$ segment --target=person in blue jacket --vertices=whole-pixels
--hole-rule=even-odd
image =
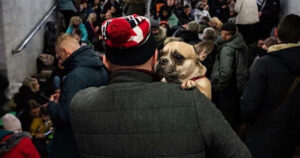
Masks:
[[[80,30],[81,34],[82,33],[81,37],[81,41],[87,43],[88,41],[88,34],[84,24],[83,25],[81,18],[79,16],[75,16],[71,18],[70,23],[66,31],[66,34],[70,34],[71,35],[75,33],[77,31],[75,30]]]
[[[101,60],[95,53],[91,47],[87,46],[80,46],[77,40],[68,34],[64,34],[57,38],[56,45],[56,55],[59,61],[62,61],[62,65],[64,66],[65,76],[62,82],[61,89],[60,91],[50,97],[50,102],[45,106],[53,122],[55,131],[54,133],[53,146],[50,155],[54,158],[80,158],[79,154],[71,126],[70,125],[70,106],[73,96],[79,91],[86,88],[91,87],[97,87],[108,84],[108,74]]]

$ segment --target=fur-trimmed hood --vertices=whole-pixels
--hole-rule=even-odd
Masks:
[[[276,57],[279,62],[285,66],[289,70],[297,75],[300,75],[300,44],[288,43],[286,44],[281,44],[275,45],[269,48],[268,53],[268,55]]]
[[[8,140],[2,141],[0,143],[0,156],[5,153],[8,152],[16,146],[23,138],[28,137],[30,138],[31,136],[29,133],[25,132],[18,133],[14,133],[7,131],[1,131],[0,134],[1,132],[0,136],[1,134],[1,140],[6,136],[11,134],[10,138],[6,139]]]

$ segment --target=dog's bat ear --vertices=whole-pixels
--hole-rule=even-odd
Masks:
[[[201,76],[204,76],[206,74],[207,70],[207,68],[202,64],[200,59],[198,55],[196,59],[197,60],[197,64],[199,67],[201,72]]]

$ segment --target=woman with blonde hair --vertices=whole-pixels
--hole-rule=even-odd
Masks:
[[[98,16],[94,13],[90,13],[88,17],[87,22],[85,24],[86,30],[87,28],[88,36],[88,40],[92,42],[93,42],[94,40],[95,42],[98,37],[98,33],[100,29],[99,26],[96,25],[97,17]]]
[[[23,86],[20,87],[19,92],[14,96],[14,100],[17,106],[16,107],[17,114],[21,114],[24,110],[25,109],[29,107],[28,102],[28,101],[32,99],[37,101],[40,104],[44,104],[48,102],[48,100],[47,98],[42,96],[39,94],[40,90],[40,85],[37,79],[36,78],[28,77],[26,78],[25,78],[23,82]],[[22,129],[26,131],[28,129]]]
[[[88,34],[84,24],[82,23],[82,19],[78,16],[74,16],[70,19],[70,23],[66,31],[66,34],[70,34],[71,35],[75,32],[77,31],[75,30],[80,30],[82,32],[81,41],[83,42],[87,42],[88,40]]]

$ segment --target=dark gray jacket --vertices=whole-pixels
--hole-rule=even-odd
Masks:
[[[111,82],[108,86],[100,88],[89,88],[81,91],[74,96],[71,106],[71,123],[81,156],[85,158],[141,157],[202,158],[251,158],[250,154],[248,150],[231,128],[220,112],[205,96],[196,89],[183,91],[178,84],[170,84],[159,82],[153,82],[153,77],[147,73],[138,71],[123,70],[117,72],[112,75]]]
[[[227,41],[225,41],[219,45],[218,50],[219,48],[219,53],[217,54],[213,69],[211,78],[212,86],[215,91],[222,91],[232,84],[236,84],[235,71],[234,65],[236,61],[235,57],[236,57],[237,50],[242,49],[246,46],[242,36],[239,34],[232,37],[232,38]]]
[[[64,78],[61,89],[61,94],[58,103],[50,102],[47,109],[52,121],[54,122],[55,130],[53,143],[53,147],[51,150],[51,156],[54,158],[75,158],[79,155],[78,152],[75,141],[70,124],[70,104],[73,97],[77,92],[83,89],[94,86],[97,87],[108,84],[108,75],[106,70],[102,62],[91,48],[87,46],[83,46],[77,50],[63,63],[64,69],[67,74]]]

